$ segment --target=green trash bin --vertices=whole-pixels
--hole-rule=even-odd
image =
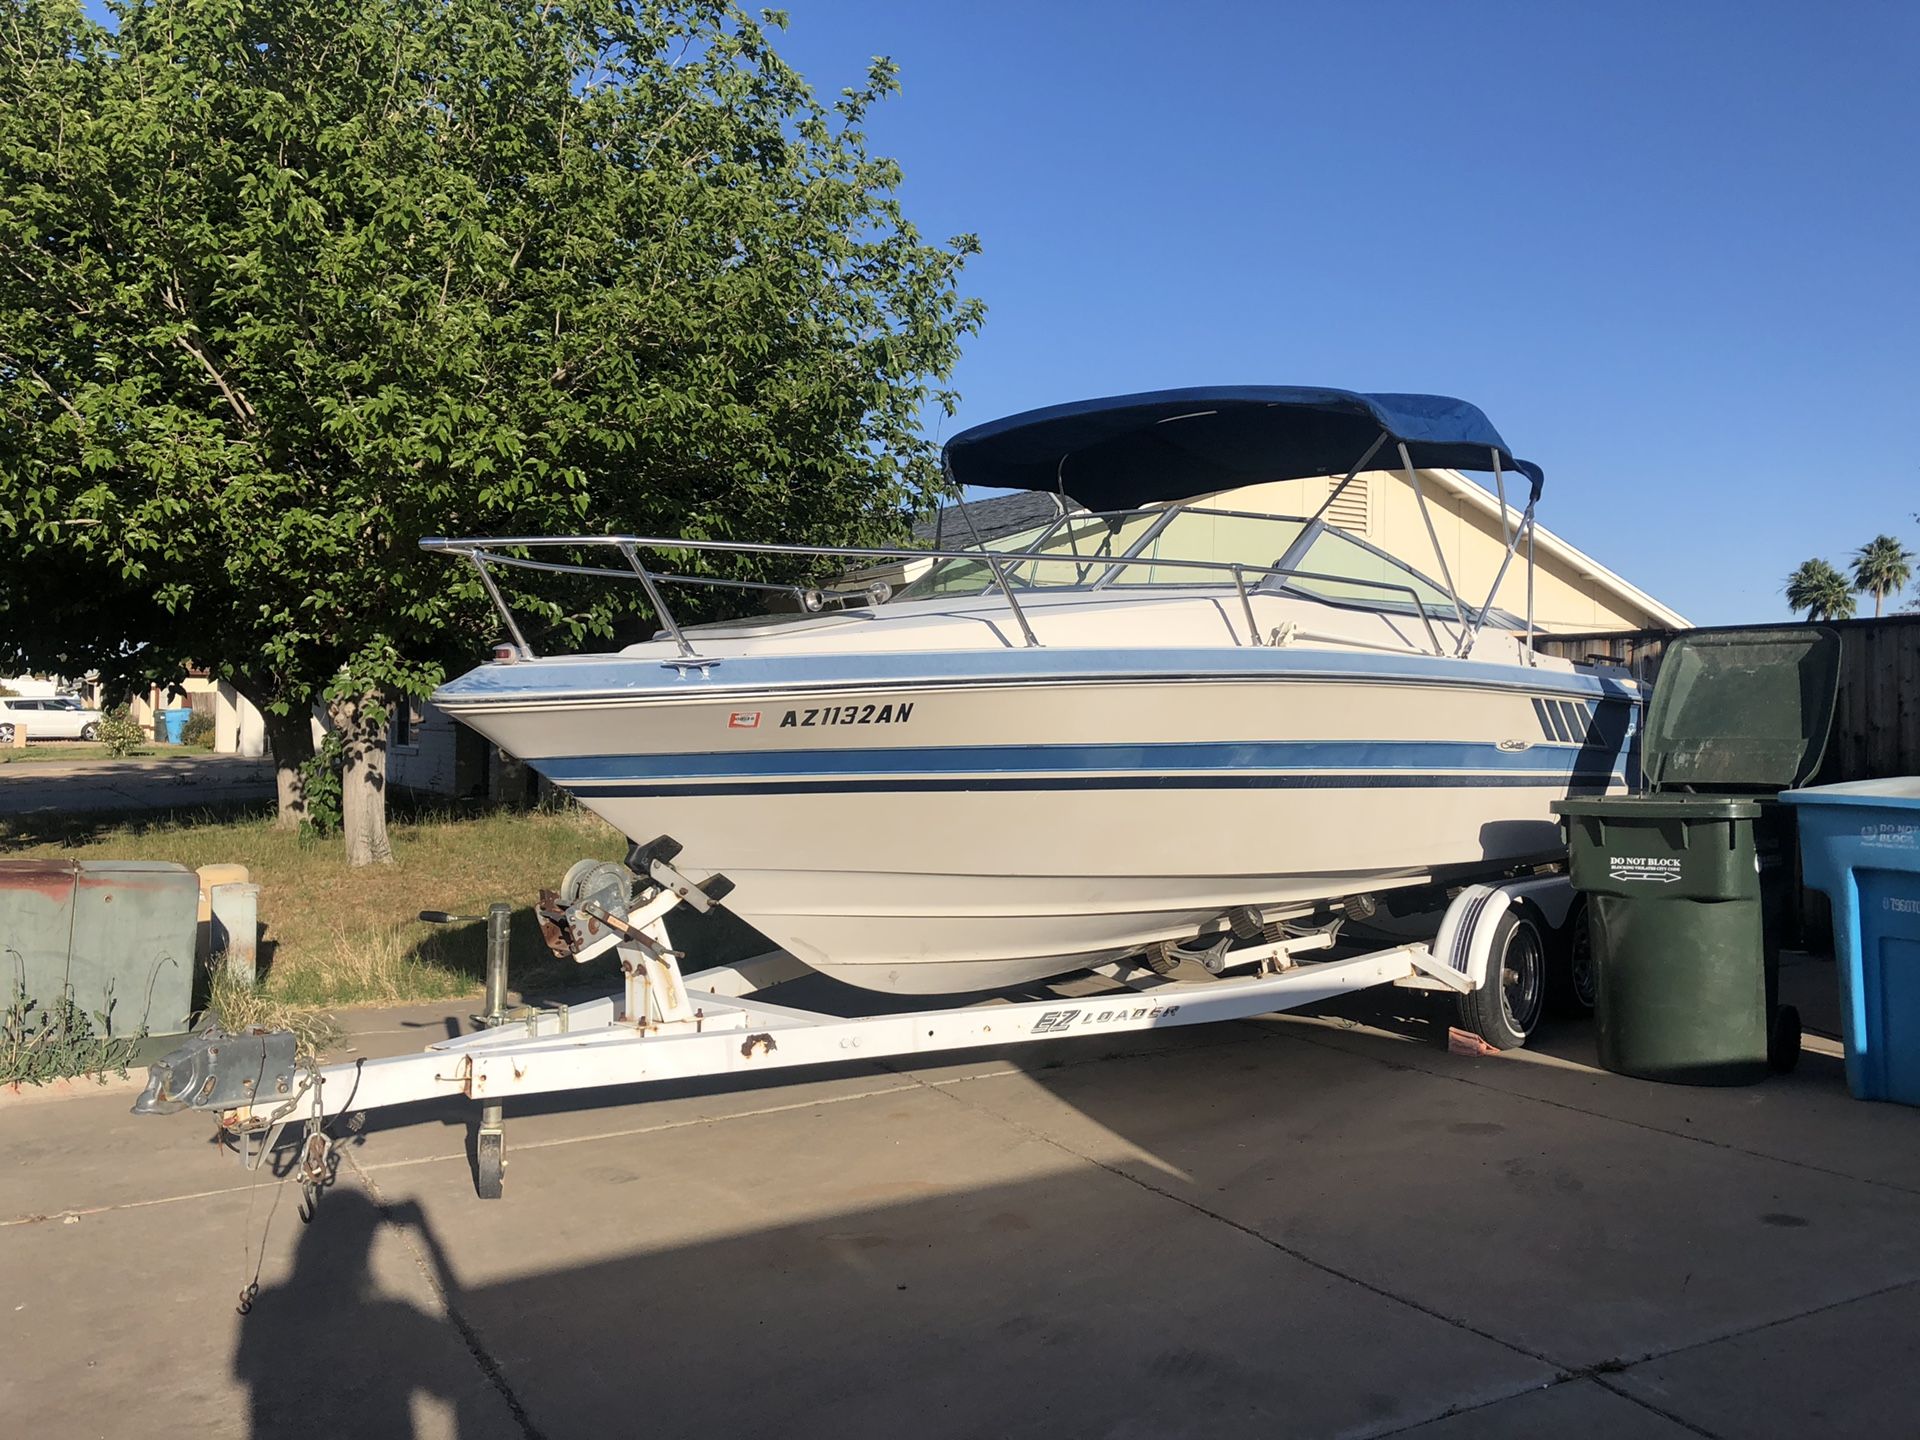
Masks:
[[[1556,801],[1567,831],[1572,884],[1587,900],[1595,975],[1595,1008],[1599,1061],[1610,1071],[1661,1081],[1697,1084],[1749,1084],[1798,1057],[1798,1017],[1777,1005],[1778,952],[1795,882],[1793,818],[1776,794],[1805,782],[1820,765],[1831,725],[1839,664],[1839,636],[1826,627],[1796,626],[1685,635],[1667,646],[1640,746],[1650,794]]]

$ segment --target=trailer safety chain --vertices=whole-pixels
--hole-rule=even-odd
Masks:
[[[321,1192],[332,1184],[337,1176],[339,1159],[332,1138],[326,1132],[321,1110],[320,1087],[314,1085],[314,1114],[309,1118],[296,1166],[302,1189],[303,1198],[300,1213],[303,1223],[311,1223],[317,1210]]]
[[[326,1133],[317,1063],[308,1062],[308,1078],[296,1096],[274,1114],[268,1130],[262,1137],[260,1159],[264,1159],[290,1109],[303,1096],[311,1093],[313,1112],[307,1120],[298,1156],[283,1179],[298,1177],[302,1189],[301,1222],[312,1223],[321,1192],[336,1182],[340,1158],[333,1138]],[[260,1275],[264,1265],[265,1247],[285,1186],[276,1184],[274,1202],[262,1227],[258,1251],[254,1252],[249,1236],[260,1169],[258,1162],[248,1167],[255,1177],[248,1189],[248,1215],[242,1229],[243,1269],[251,1259],[251,1274],[239,1293],[235,1311],[243,1317],[251,1313],[260,1292]],[[348,1131],[357,1133],[365,1124],[365,1112],[354,1112],[344,1118]]]

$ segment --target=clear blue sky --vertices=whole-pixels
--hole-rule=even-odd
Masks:
[[[1784,617],[1781,579],[1809,555],[1837,562],[1881,530],[1920,543],[1920,4],[1278,4],[904,3],[900,0],[796,0],[781,51],[821,89],[841,88],[880,52],[900,62],[904,93],[872,116],[873,147],[903,162],[909,212],[930,235],[977,231],[985,247],[968,281],[991,308],[956,377],[963,408],[943,432],[1029,407],[1126,390],[1209,383],[1297,383],[1450,393],[1480,404],[1518,452],[1546,466],[1545,524],[1702,624]]]

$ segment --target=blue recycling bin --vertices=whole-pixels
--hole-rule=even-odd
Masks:
[[[1835,956],[1840,976],[1846,1072],[1850,1090],[1856,1097],[1920,1106],[1920,776],[1819,786],[1784,793],[1778,798],[1797,807],[1805,883],[1827,895],[1832,905]]]
[[[164,728],[166,743],[177,745],[183,743],[185,727],[193,712],[190,707],[169,708],[161,712]]]

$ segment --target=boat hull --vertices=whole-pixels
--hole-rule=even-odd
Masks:
[[[1187,938],[1237,907],[1286,907],[1546,858],[1561,850],[1551,800],[1623,787],[1635,710],[1632,691],[1582,677],[1438,660],[1419,666],[1254,651],[1198,672],[888,676],[880,662],[861,680],[712,673],[541,696],[534,676],[442,692],[441,703],[639,841],[672,835],[691,874],[723,872],[736,883],[726,906],[811,967],[859,986],[901,993],[959,993],[1048,978],[1163,940]]]

